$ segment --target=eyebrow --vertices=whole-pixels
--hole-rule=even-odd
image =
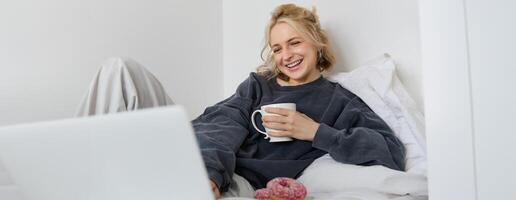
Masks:
[[[301,39],[301,37],[297,36],[292,38],[291,37],[288,41],[287,39],[287,43],[291,42],[293,40],[297,39]],[[274,47],[280,45],[276,43],[277,44],[275,44],[270,47]]]

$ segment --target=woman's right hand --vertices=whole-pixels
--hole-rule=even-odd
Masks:
[[[220,192],[217,185],[214,181],[210,180],[210,184],[213,195],[214,195],[214,199],[219,199],[220,197]]]

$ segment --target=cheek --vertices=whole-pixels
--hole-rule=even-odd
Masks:
[[[313,60],[317,58],[317,51],[313,49],[306,49],[305,53],[305,57],[307,57]]]
[[[300,55],[305,55],[306,57],[306,55],[308,51],[309,50],[305,48],[307,47],[300,46],[302,47],[294,48],[292,51],[292,53]]]
[[[314,52],[311,46],[307,45],[303,45],[298,48],[293,49],[293,53],[300,55],[301,55],[306,58],[309,57],[313,57],[313,55],[312,55]]]
[[[305,63],[310,67],[314,66],[315,67],[317,63],[315,62],[317,62],[316,53],[315,53],[311,51],[307,52],[306,51],[305,58]]]
[[[276,65],[279,65],[277,66],[281,65],[281,60],[280,56],[276,55],[275,56],[274,54],[273,59]]]

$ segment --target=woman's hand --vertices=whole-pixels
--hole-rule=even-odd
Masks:
[[[217,185],[214,181],[210,180],[210,184],[212,192],[213,193],[214,199],[219,199],[220,197],[220,192]]]
[[[299,112],[287,109],[281,108],[273,108],[269,107],[264,110],[269,113],[276,114],[278,116],[272,115],[268,115],[262,117],[263,126],[270,129],[274,129],[277,131],[270,131],[269,136],[285,137],[290,137],[295,138],[301,140],[313,141],[316,133],[319,127],[319,123],[316,122],[304,114]]]

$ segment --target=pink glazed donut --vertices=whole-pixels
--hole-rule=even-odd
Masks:
[[[302,200],[306,197],[307,193],[306,188],[300,183],[294,179],[285,177],[279,177],[281,178],[276,178],[268,182],[266,188],[260,189],[255,192],[255,198],[259,200],[269,200],[273,199],[282,200]]]

